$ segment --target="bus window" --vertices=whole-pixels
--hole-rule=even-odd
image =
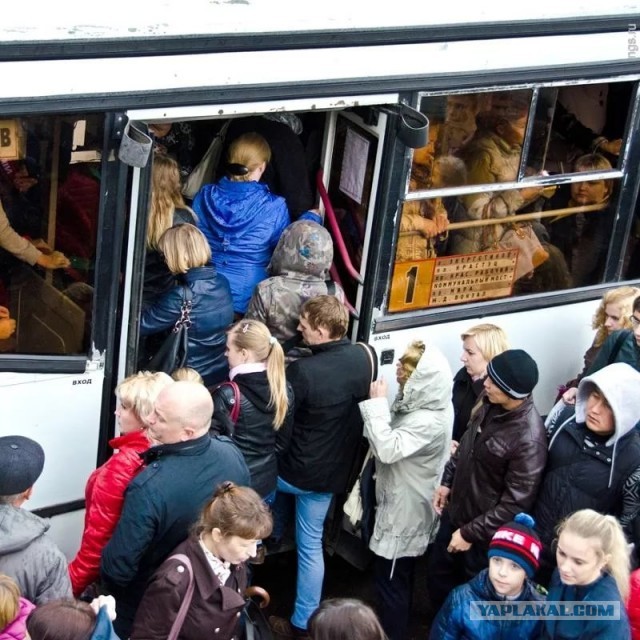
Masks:
[[[565,87],[541,87],[535,91],[535,109],[531,109],[534,89],[422,97],[421,109],[431,121],[429,146],[414,151],[407,195],[415,194],[402,204],[389,311],[402,311],[524,294],[547,292],[602,283],[615,214],[621,164],[619,160],[633,86],[629,82]]]
[[[95,258],[100,190],[100,152],[103,140],[103,115],[29,117],[4,120],[19,139],[16,149],[4,155],[0,163],[0,189],[2,233],[0,237],[0,305],[6,307],[16,322],[16,333],[0,342],[0,352],[20,354],[73,355],[87,353],[90,347]]]

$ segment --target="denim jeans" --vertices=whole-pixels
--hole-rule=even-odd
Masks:
[[[320,493],[299,489],[278,477],[277,484],[277,491],[295,495],[296,511],[296,541],[298,561],[296,593],[295,603],[291,623],[298,628],[306,629],[308,620],[320,603],[324,576],[324,563],[322,541],[324,523],[333,495],[329,493]]]

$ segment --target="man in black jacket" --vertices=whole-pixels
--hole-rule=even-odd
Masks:
[[[239,485],[250,486],[250,475],[241,453],[228,438],[208,436],[214,404],[205,386],[191,382],[175,382],[161,391],[154,405],[154,410],[146,419],[151,448],[142,455],[147,466],[127,486],[122,513],[112,538],[103,551],[101,563],[101,577],[104,585],[116,598],[118,615],[113,627],[120,638],[128,638],[136,611],[149,578],[179,543],[186,539],[190,527],[197,519],[202,508],[220,483],[229,480]]]
[[[348,326],[348,312],[342,303],[333,296],[324,295],[310,299],[302,307],[298,328],[313,354],[289,364],[286,376],[294,391],[294,418],[290,427],[280,430],[277,444],[278,466],[278,491],[294,495],[296,504],[296,535],[298,566],[296,599],[291,623],[283,618],[271,618],[272,627],[280,636],[306,638],[307,621],[320,602],[324,572],[322,545],[323,526],[333,495],[345,491],[361,439],[363,426],[358,404],[367,397],[372,377],[373,362],[366,348],[351,344],[345,336]]]
[[[532,358],[523,350],[508,350],[496,356],[489,362],[481,404],[471,417],[468,428],[461,440],[459,447],[446,465],[441,484],[434,496],[434,509],[442,516],[440,528],[433,546],[428,568],[430,601],[435,611],[441,606],[451,589],[465,582],[486,567],[488,546],[496,530],[522,512],[528,512],[533,505],[546,463],[547,447],[543,422],[532,401],[531,394],[538,380],[538,369]]]

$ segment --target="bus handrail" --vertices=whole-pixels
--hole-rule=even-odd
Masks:
[[[576,207],[571,207],[538,212],[507,216],[502,218],[490,218],[486,219],[470,220],[462,222],[455,222],[448,225],[446,231],[500,224],[508,224],[526,221],[536,220],[543,218],[555,217],[559,218],[580,213],[590,213],[600,211],[606,208],[609,204],[603,203],[587,205]]]
[[[345,268],[350,276],[357,281],[361,286],[365,283],[361,275],[355,268],[349,256],[338,222],[323,181],[323,170],[320,168],[317,173],[316,182],[319,194],[325,208],[326,218]]]

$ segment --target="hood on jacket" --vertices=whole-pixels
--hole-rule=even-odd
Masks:
[[[329,270],[333,261],[333,242],[328,230],[319,224],[309,220],[299,220],[289,225],[284,231],[280,238],[272,256],[268,269],[271,276],[284,275],[288,272],[292,272],[315,276],[325,280],[329,278]]]
[[[34,540],[44,535],[50,527],[50,523],[24,509],[8,505],[0,505],[0,555],[12,553],[19,551],[25,548]]]
[[[441,410],[451,405],[453,378],[451,370],[447,360],[439,350],[432,346],[427,344],[424,353],[420,359],[415,370],[400,391],[392,409],[397,412],[407,413],[418,409]]]
[[[599,389],[612,409],[615,422],[615,432],[607,442],[607,446],[613,444],[630,432],[638,422],[640,417],[640,373],[626,363],[614,363],[582,379],[579,384],[576,401],[575,418],[578,423],[584,423],[586,419],[586,405],[588,397],[594,390]]]

